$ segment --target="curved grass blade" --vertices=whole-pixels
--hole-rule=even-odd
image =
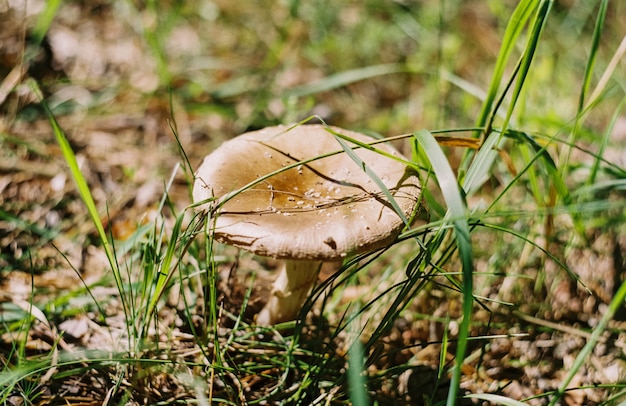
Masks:
[[[608,6],[608,0],[603,0],[600,4],[600,8],[597,15],[597,19],[594,28],[590,53],[587,60],[587,64],[585,69],[582,88],[580,93],[578,105],[578,117],[580,117],[584,110],[586,96],[590,88],[594,69],[597,58],[598,51],[600,46],[600,41]]]
[[[500,135],[493,131],[485,140],[482,146],[478,151],[462,181],[462,185],[467,195],[470,195],[477,191],[485,182],[488,178],[488,175],[498,154],[497,149],[500,144]]]
[[[520,95],[530,69],[531,64],[536,50],[538,46],[539,40],[552,6],[553,0],[543,0],[540,4],[533,22],[528,42],[522,56],[518,75],[504,122],[502,126],[502,133],[505,133],[513,113],[517,101]]]
[[[464,360],[468,342],[473,304],[473,257],[469,226],[467,219],[467,207],[461,190],[451,167],[443,151],[432,134],[425,130],[421,130],[413,134],[419,146],[424,152],[430,162],[437,179],[448,209],[446,217],[452,223],[462,267],[463,293],[463,317],[459,331],[456,355],[456,363],[452,370],[452,378],[448,395],[447,404],[450,406],[455,404],[461,377],[461,366]]]
[[[585,106],[585,99],[591,85],[592,78],[598,51],[608,5],[608,0],[602,0],[594,28],[591,47],[589,52],[578,103],[578,108],[574,125],[569,135],[569,142],[574,143],[580,132],[585,113],[594,106],[597,100],[600,96],[601,90],[606,84],[605,79],[608,80],[607,73],[611,71],[608,69]],[[562,168],[563,176],[567,176],[569,169],[569,163],[572,150],[569,149],[563,152],[563,163]]]
[[[68,165],[82,200],[96,229],[99,238],[102,244],[110,266],[113,273],[117,288],[120,293],[124,291],[124,285],[113,247],[106,233],[88,184],[81,171],[75,155],[65,134],[45,101],[37,83],[33,80],[28,80],[29,86],[36,95],[39,102],[44,109],[47,115],[52,128],[65,160]],[[119,295],[126,318],[124,319],[129,320],[129,308],[124,295]]]
[[[49,28],[52,23],[61,4],[61,0],[49,0],[44,3],[46,4],[43,12],[39,14],[34,27],[32,30],[32,35],[33,41],[36,46],[39,46],[48,32]]]
[[[349,70],[330,75],[320,80],[314,82],[289,89],[283,93],[283,97],[300,97],[323,92],[337,88],[363,80],[379,76],[410,71],[405,64],[393,63],[395,64],[384,64]]]
[[[396,212],[407,226],[409,225],[409,221],[404,214],[402,210],[389,190],[382,180],[380,178],[354,151],[341,137],[335,135],[336,141],[340,144],[344,151],[377,185],[383,193]]]
[[[504,99],[515,77],[520,71],[521,65],[529,48],[527,46],[521,60],[519,60],[504,90],[498,99],[497,96],[508,62],[519,38],[524,29],[539,6],[539,0],[526,0],[519,3],[515,9],[507,25],[500,50],[495,65],[488,91],[482,106],[476,122],[476,127],[483,129],[475,132],[475,137],[479,138],[481,141],[492,132],[492,127],[500,106]],[[465,172],[472,161],[469,158],[473,152],[467,151],[460,167],[460,173]],[[505,123],[504,128],[508,125],[515,103],[515,99],[510,105],[505,117]],[[516,88],[519,95],[523,81],[518,80],[518,84]]]
[[[535,155],[530,158],[525,168],[517,175],[516,179],[529,169],[535,160],[539,159],[543,162],[546,173],[551,182],[551,186],[566,205],[571,205],[572,201],[569,190],[558,167],[548,152],[545,146],[540,145],[528,134],[522,131],[510,130],[505,134],[510,137],[522,143],[533,151]],[[573,221],[576,230],[582,237],[584,234],[585,227],[581,217],[577,212],[573,211],[569,213]]]
[[[183,223],[186,217],[184,212],[177,216],[176,221],[170,234],[170,241],[167,247],[164,258],[158,266],[156,281],[154,286],[154,290],[150,293],[150,298],[141,329],[145,333],[149,325],[149,321],[156,311],[158,303],[164,294],[169,282],[174,275],[173,271],[179,264],[181,259],[192,241],[197,229],[202,225],[203,221],[193,222],[184,230]]]
[[[624,36],[619,46],[607,66],[592,93],[589,97],[589,99],[584,108],[585,112],[597,104],[601,98],[611,77],[620,64],[626,52],[626,36]]]
[[[495,114],[494,109],[494,103],[496,99],[497,93],[509,59],[515,47],[517,41],[533,12],[537,8],[538,0],[521,1],[515,9],[507,25],[504,35],[501,48],[497,58],[487,94],[476,122],[476,127],[484,128],[488,121],[490,115]]]

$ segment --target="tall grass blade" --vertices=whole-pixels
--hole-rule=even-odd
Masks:
[[[481,188],[484,183],[488,180],[488,176],[498,155],[497,149],[501,143],[500,133],[492,132],[485,140],[482,146],[477,153],[462,181],[462,185],[467,195],[472,195]]]
[[[396,212],[408,227],[409,222],[402,210],[389,190],[382,180],[380,178],[354,151],[343,139],[336,137],[337,142],[339,143],[347,155],[370,177],[376,184],[385,196]]]
[[[623,113],[623,111],[626,106],[626,97],[621,100],[612,116],[611,120],[605,131],[604,135],[600,141],[598,147],[592,167],[587,182],[587,186],[593,186],[596,182],[597,175],[600,169],[601,160],[600,157],[603,157],[610,138],[617,121]]]
[[[491,80],[487,94],[476,122],[476,127],[484,128],[489,120],[489,116],[495,114],[493,110],[498,91],[510,57],[516,45],[518,39],[532,14],[539,4],[539,0],[526,0],[519,2],[512,15],[507,25],[500,50],[495,65],[494,70],[491,76]]]
[[[119,292],[123,292],[124,285],[113,247],[106,233],[97,208],[90,191],[88,184],[81,171],[75,155],[67,138],[50,109],[45,101],[37,83],[33,80],[28,81],[30,87],[37,97],[38,101],[44,109],[47,115],[52,128],[65,160],[68,165],[82,200],[95,227],[99,238],[102,244],[114,277]],[[120,295],[120,297],[125,315],[128,316],[128,307],[124,295]]]
[[[162,297],[170,280],[173,276],[173,272],[176,263],[175,258],[180,258],[183,254],[175,250],[180,247],[178,242],[181,238],[183,231],[184,214],[180,214],[177,218],[169,237],[170,239],[164,257],[158,266],[156,282],[154,289],[149,296],[150,298],[141,330],[145,333],[149,325],[149,321],[156,310],[159,301]]]
[[[597,54],[599,49],[602,31],[603,31],[604,23],[608,6],[608,0],[602,0],[600,4],[600,8],[598,12],[593,34],[591,46],[585,69],[582,86],[579,98],[578,107],[578,116],[580,117],[584,110],[586,96],[590,88],[594,69],[597,59]]]
[[[348,372],[349,395],[352,405],[359,406],[365,406],[370,405],[366,389],[366,384],[364,374],[364,352],[360,337],[361,335],[357,329],[359,324],[353,321],[351,324],[351,329],[354,335],[354,340],[348,351]],[[355,309],[355,314],[358,313],[358,309]]]
[[[533,22],[528,42],[522,56],[516,83],[512,95],[512,99],[509,105],[507,112],[501,131],[505,133],[520,95],[530,69],[532,61],[539,43],[539,39],[543,30],[552,6],[553,0],[543,0],[540,5]]]
[[[573,143],[576,139],[579,133],[585,113],[595,100],[595,93],[585,107],[585,99],[591,85],[592,78],[595,65],[600,44],[601,35],[604,27],[604,22],[608,5],[608,0],[602,0],[594,28],[591,45],[588,57],[579,98],[576,119],[569,136],[569,141]],[[569,164],[571,153],[571,149],[567,149],[564,154],[562,169],[563,177],[567,176],[569,169]]]
[[[456,355],[456,362],[452,372],[452,377],[447,402],[448,406],[455,405],[461,377],[461,366],[464,360],[467,347],[473,306],[473,257],[469,226],[467,219],[467,207],[461,190],[451,167],[443,151],[432,134],[425,130],[421,130],[413,134],[415,138],[429,160],[437,179],[445,201],[448,208],[447,219],[452,223],[456,240],[459,256],[462,265],[463,317],[459,330]]]
[[[283,93],[283,97],[301,97],[330,90],[344,86],[349,84],[379,76],[397,73],[407,72],[409,70],[406,65],[395,63],[393,64],[386,64],[370,66],[337,73],[326,77],[318,81],[289,89]]]
[[[48,31],[50,26],[56,15],[58,9],[62,2],[61,0],[49,0],[45,2],[45,6],[43,12],[39,14],[32,31],[32,35],[33,41],[36,46],[39,46],[42,42]]]
[[[596,104],[601,97],[610,79],[615,71],[618,67],[626,53],[626,36],[624,36],[619,46],[597,84],[589,98],[584,108],[585,111],[589,109]]]

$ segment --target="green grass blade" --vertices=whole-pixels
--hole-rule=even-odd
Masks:
[[[520,95],[530,69],[532,61],[539,43],[539,39],[543,30],[552,6],[553,0],[544,0],[540,4],[533,23],[528,41],[522,57],[519,71],[517,75],[517,80],[514,87],[511,100],[501,131],[505,133]]]
[[[604,22],[608,5],[608,0],[602,0],[594,28],[591,45],[583,78],[583,82],[578,103],[578,109],[575,122],[569,135],[569,141],[574,143],[580,131],[584,115],[596,102],[600,95],[593,94],[585,106],[585,99],[591,85],[592,78],[600,44],[601,35],[604,27]],[[571,149],[567,149],[564,154],[562,169],[563,176],[566,177],[569,171],[569,164],[571,153]]]
[[[490,114],[496,114],[493,110],[498,91],[510,57],[514,49],[518,39],[531,16],[533,12],[538,6],[538,0],[527,0],[525,1],[520,1],[513,13],[507,25],[500,50],[495,65],[494,70],[491,76],[491,80],[487,94],[476,122],[476,127],[484,128],[488,121]]]
[[[0,208],[0,219],[9,223],[14,227],[18,228],[38,236],[38,237],[42,237],[38,244],[43,244],[48,242],[54,239],[59,233],[57,230],[50,230],[39,226],[35,223],[28,222],[9,212],[7,212]]]
[[[370,66],[363,68],[359,68],[330,75],[318,81],[289,89],[283,93],[283,97],[300,97],[323,92],[344,86],[349,84],[379,76],[396,73],[407,72],[408,68],[403,64],[386,64]]]
[[[448,219],[452,222],[462,267],[463,278],[463,319],[460,325],[456,355],[456,363],[453,368],[448,400],[448,405],[455,405],[461,377],[461,366],[464,360],[467,347],[473,306],[473,257],[469,226],[467,219],[467,207],[461,190],[451,167],[443,151],[432,134],[425,130],[421,130],[413,134],[428,158],[439,183],[445,201],[448,207]]]
[[[344,140],[336,136],[336,140],[341,146],[349,157],[372,179],[383,193],[396,212],[408,227],[409,222],[402,210],[389,190],[380,178],[354,151]]]
[[[542,253],[553,261],[563,270],[568,273],[571,278],[575,280],[583,286],[584,285],[578,276],[571,271],[564,262],[555,255],[541,246],[541,245],[532,239],[513,229],[496,224],[492,224],[481,221],[478,225],[487,229],[491,229],[503,234],[508,234],[530,245]]]
[[[604,27],[604,23],[608,6],[608,0],[603,0],[600,4],[600,8],[598,12],[593,34],[591,47],[588,58],[583,79],[583,83],[579,97],[578,108],[578,116],[580,117],[583,112],[585,103],[586,96],[590,88],[594,69],[600,44],[601,35]]]
[[[33,41],[35,45],[39,46],[48,32],[50,26],[56,15],[57,11],[61,4],[61,0],[49,0],[45,2],[45,7],[42,13],[40,13],[33,28],[32,33]]]
[[[354,340],[348,351],[348,377],[350,401],[354,406],[365,406],[370,405],[366,389],[366,383],[364,373],[365,368],[364,363],[364,352],[363,345],[360,338],[362,332],[358,331],[358,327],[359,323],[351,322],[350,329],[354,337]],[[358,307],[353,310],[356,317],[359,311]]]
[[[602,138],[599,143],[596,154],[596,157],[592,166],[589,177],[587,181],[587,185],[593,185],[596,181],[597,175],[600,169],[601,162],[600,157],[603,157],[610,138],[617,121],[622,115],[623,111],[626,106],[626,97],[621,100],[611,118],[611,120]]]
[[[553,187],[560,198],[567,206],[572,203],[570,192],[564,180],[563,175],[559,170],[559,168],[548,152],[545,146],[539,145],[531,136],[524,132],[520,131],[507,131],[507,136],[516,139],[524,144],[534,152],[534,156],[530,157],[525,168],[517,175],[516,179],[528,171],[536,160],[539,159],[543,162],[543,167],[552,187]],[[580,235],[584,235],[585,226],[579,213],[572,211],[570,213],[576,230]],[[549,194],[549,191],[544,192]]]
[[[114,276],[117,287],[120,293],[123,291],[123,282],[113,248],[106,233],[94,200],[86,180],[81,171],[75,155],[67,138],[54,116],[45,102],[42,94],[37,83],[33,80],[29,80],[29,86],[37,96],[40,103],[47,115],[58,143],[61,149],[64,158],[69,167],[70,171],[82,200],[95,227],[99,238],[102,244],[110,266]],[[120,295],[125,314],[128,315],[128,304],[125,302],[124,295]]]
[[[626,107],[626,96],[620,102],[614,112],[610,122],[598,146],[598,151],[596,152],[587,183],[587,187],[596,183],[596,179],[600,170],[600,165],[602,162],[601,158],[604,156],[604,152],[608,144],[618,119],[623,115],[623,111]]]
[[[598,82],[592,93],[589,97],[584,109],[585,113],[597,104],[602,98],[610,79],[618,68],[626,53],[626,36],[624,36],[618,48],[611,59]]]
[[[146,332],[149,325],[149,321],[156,309],[159,301],[163,295],[169,282],[173,275],[172,269],[174,268],[175,258],[181,258],[182,253],[175,251],[179,246],[178,242],[183,231],[183,222],[185,217],[183,213],[178,216],[169,236],[170,240],[167,246],[164,258],[158,266],[157,276],[153,291],[149,295],[150,298],[143,322],[142,330]]]
[[[463,179],[462,184],[466,194],[470,195],[479,190],[488,178],[488,176],[498,155],[497,149],[501,142],[500,135],[493,131],[485,140],[483,145],[477,153],[466,173]]]
[[[493,123],[498,112],[500,104],[504,101],[505,95],[508,91],[514,77],[519,73],[523,59],[519,61],[513,72],[512,76],[500,97],[498,97],[498,92],[510,58],[521,34],[526,26],[529,22],[533,13],[539,8],[539,0],[528,0],[520,2],[514,11],[507,25],[498,57],[495,64],[487,94],[482,106],[476,122],[476,127],[482,128],[482,133],[476,135],[486,137],[491,133]],[[467,151],[459,172],[464,173],[472,160],[466,158],[472,155],[472,151]],[[515,103],[516,102],[512,102],[506,114],[504,128],[508,125]],[[524,81],[518,80],[518,84],[516,87],[517,94],[521,93],[521,88]],[[529,67],[531,56],[527,68]],[[542,15],[541,11],[538,15]],[[533,43],[529,40],[529,44]]]

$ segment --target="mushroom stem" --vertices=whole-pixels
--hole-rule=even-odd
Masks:
[[[257,316],[257,325],[264,326],[270,326],[285,321],[294,320],[297,316],[308,295],[318,278],[318,274],[322,263],[321,261],[294,260],[285,260],[274,283],[270,298],[265,306]]]

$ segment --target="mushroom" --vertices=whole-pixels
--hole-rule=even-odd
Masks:
[[[292,127],[278,126],[246,133],[227,141],[206,157],[197,171],[193,191],[194,202],[198,203],[214,198],[218,204],[207,202],[198,205],[197,210],[209,212],[216,207],[213,235],[216,240],[260,255],[284,260],[268,301],[256,319],[256,324],[266,326],[295,319],[317,279],[322,262],[340,261],[347,256],[372,251],[387,245],[395,239],[415,210],[421,189],[416,173],[401,162],[365,148],[353,148],[354,152],[388,189],[384,192],[376,181],[344,151],[312,161],[316,157],[342,150],[333,131],[367,144],[373,140],[365,135],[338,128],[319,125],[301,125]],[[385,143],[375,147],[398,158],[403,158],[395,149]],[[387,199],[389,194],[393,195],[394,204]],[[252,182],[252,186],[233,194]]]

